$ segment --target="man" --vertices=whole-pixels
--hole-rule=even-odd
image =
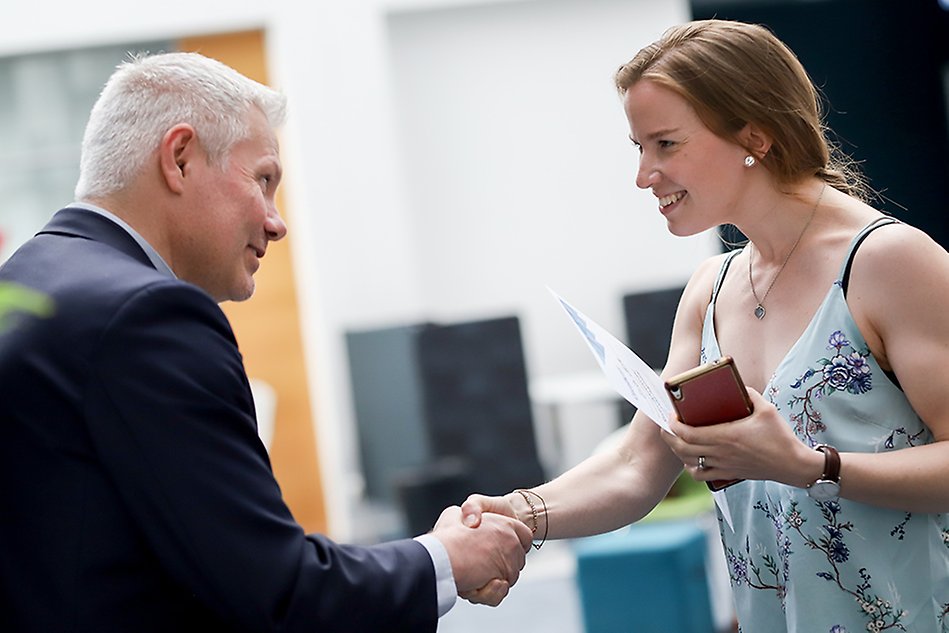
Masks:
[[[251,394],[235,338],[217,302],[250,298],[255,275],[269,243],[287,234],[273,199],[282,172],[274,130],[284,119],[284,97],[219,63],[195,54],[175,53],[135,59],[117,68],[93,109],[85,134],[75,203],[62,210],[0,269],[0,282],[15,282],[44,294],[53,301],[53,316],[23,318],[0,339],[0,476],[3,480],[0,516],[0,631],[347,631],[431,631],[459,593],[487,586],[485,602],[497,604],[516,580],[532,535],[520,522],[492,516],[476,529],[462,525],[458,508],[447,509],[430,535],[371,547],[341,546],[320,535],[304,535],[284,504],[257,433]]]

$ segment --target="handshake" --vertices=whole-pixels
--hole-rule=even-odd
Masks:
[[[537,529],[537,513],[533,508],[528,509],[526,522],[518,519],[518,507],[521,501],[527,509],[527,491],[523,494],[515,492],[503,497],[470,496],[461,507],[453,506],[443,511],[431,533],[444,545],[450,559],[452,571],[459,596],[474,603],[496,606],[506,597],[511,587],[516,583]]]

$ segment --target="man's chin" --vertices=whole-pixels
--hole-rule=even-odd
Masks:
[[[255,284],[253,278],[251,278],[249,284],[241,288],[234,289],[226,294],[221,298],[216,298],[218,303],[223,303],[228,301],[237,302],[242,302],[251,298],[255,291]]]
[[[245,292],[239,294],[231,300],[237,302],[242,302],[250,299],[253,295],[256,287],[252,284],[250,288]]]

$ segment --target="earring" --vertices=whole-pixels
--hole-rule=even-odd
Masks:
[[[756,159],[751,155],[749,155],[745,157],[744,161],[744,165],[749,168],[754,166],[756,163]]]

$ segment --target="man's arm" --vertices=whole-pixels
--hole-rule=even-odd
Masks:
[[[147,547],[177,585],[236,626],[257,630],[392,631],[434,631],[437,620],[434,571],[424,546],[409,539],[371,547],[339,545],[320,535],[305,535],[285,505],[256,432],[252,401],[242,362],[226,319],[208,296],[179,282],[168,280],[139,293],[116,314],[95,351],[83,394],[84,414],[96,452]]]

